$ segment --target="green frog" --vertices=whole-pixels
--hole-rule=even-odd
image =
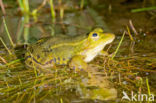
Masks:
[[[96,28],[87,35],[69,36],[58,36],[45,38],[41,39],[34,44],[30,45],[27,49],[27,51],[25,55],[25,62],[27,66],[31,67],[42,68],[53,67],[57,65],[67,65],[71,68],[76,70],[77,71],[81,70],[86,70],[87,66],[87,63],[91,61],[98,55],[103,55],[107,54],[104,50],[103,52],[104,47],[115,39],[115,35],[111,33],[104,33],[103,29],[99,28]]]

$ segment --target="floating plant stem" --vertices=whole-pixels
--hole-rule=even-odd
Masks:
[[[127,30],[130,38],[132,42],[133,40],[134,42],[134,40],[131,34],[129,27],[127,25]]]
[[[6,82],[7,88],[10,88],[8,82],[6,81],[6,77],[4,81]],[[8,92],[8,94],[9,94],[9,93]]]
[[[63,19],[64,15],[64,9],[62,7],[60,10],[60,18]]]
[[[51,10],[52,22],[53,24],[55,21],[55,11],[54,7],[53,0],[48,0],[51,2],[49,2]]]
[[[61,97],[60,99],[60,103],[63,103],[63,99]]]
[[[3,21],[5,29],[9,39],[12,46],[14,47],[14,44],[11,37],[6,24],[5,18],[3,16]]]
[[[22,59],[17,59],[6,64],[7,66],[10,65],[14,64],[20,61],[24,60],[24,58],[20,58]]]
[[[84,0],[81,0],[80,7],[82,10],[84,6]]]
[[[47,0],[43,0],[42,4],[37,8],[33,10],[31,14],[32,14],[33,17],[35,22],[39,21],[38,20],[38,19],[37,15],[38,17],[37,13],[43,6],[44,8],[45,3],[46,5]]]
[[[25,43],[28,43],[29,35],[29,24],[28,26],[29,20],[29,15],[25,15],[24,18],[24,25],[25,23],[24,30],[24,37]]]
[[[28,0],[23,0],[23,5],[25,13],[29,14],[29,4]]]
[[[21,79],[18,74],[18,79],[21,87],[23,84]]]
[[[135,34],[136,35],[138,35],[138,33],[135,28],[132,22],[132,20],[129,20],[129,23],[131,28]]]
[[[25,10],[24,15],[24,21],[25,25],[24,30],[24,37],[25,43],[28,43],[29,35],[29,25],[28,27],[29,19],[29,4],[28,0],[23,0],[23,6],[24,4],[23,8],[24,6],[24,12]]]
[[[131,42],[130,47],[131,53],[134,53],[134,48],[135,42],[133,37],[128,26],[127,27],[128,35],[129,35]]]
[[[22,13],[25,14],[29,15],[29,4],[28,0],[18,0],[18,3],[20,7]]]
[[[0,56],[0,58],[3,62],[4,63],[6,64],[7,62],[4,58]]]
[[[132,13],[139,12],[147,11],[156,10],[156,6],[152,6],[154,7],[141,8],[137,9],[132,9],[131,11]]]
[[[24,11],[24,8],[22,0],[18,0],[18,3],[22,12]]]
[[[148,78],[146,78],[146,82],[148,93],[149,96],[151,94],[150,90],[149,81],[148,83]]]
[[[0,38],[0,39],[2,43],[10,55],[12,54],[6,45],[1,37]]]
[[[6,15],[6,13],[4,5],[2,0],[0,0],[0,6],[2,10],[3,15]]]
[[[120,47],[125,35],[125,30],[124,32],[118,45],[116,49],[116,50],[112,56],[112,59],[115,57]]]
[[[25,25],[24,28],[24,37],[25,43],[28,43],[29,35],[29,25],[28,27],[29,21],[29,12],[30,14],[29,9],[29,4],[28,0],[18,0],[19,5],[22,12],[24,16],[24,21],[23,21]]]
[[[60,15],[61,21],[63,19],[64,15],[64,7],[62,5],[62,0],[59,0],[60,13]]]
[[[54,24],[52,24],[51,27],[51,36],[54,36],[55,34]]]
[[[17,36],[17,42],[20,43],[21,41],[22,34],[24,27],[24,18],[22,17],[18,25]]]
[[[51,34],[53,37],[55,33],[54,28],[54,24],[53,24],[55,21],[55,11],[53,3],[53,0],[48,0],[51,2],[49,2],[51,10],[51,14],[52,18],[51,20],[52,20],[51,33]]]

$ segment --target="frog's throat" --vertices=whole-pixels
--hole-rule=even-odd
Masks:
[[[104,48],[107,44],[111,43],[114,39],[110,39],[112,40],[108,40],[107,42],[99,44],[99,45],[93,48],[88,50],[88,52],[86,49],[85,53],[83,53],[85,52],[81,53],[85,55],[84,61],[86,62],[89,62],[93,60]]]

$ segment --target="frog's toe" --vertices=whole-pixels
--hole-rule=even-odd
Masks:
[[[87,64],[84,60],[83,62],[83,58],[80,56],[74,56],[69,63],[69,66],[71,69],[74,68],[74,70],[79,72],[80,71],[85,70],[87,68]]]
[[[83,71],[83,68],[75,67],[77,66],[73,66],[69,68],[72,68],[70,69],[76,72]]]
[[[82,68],[77,68],[76,71],[84,71],[84,69]]]
[[[77,68],[74,66],[70,68],[74,69],[72,70],[75,70]]]
[[[84,71],[84,68],[83,68],[72,66],[73,67],[69,67],[74,71],[79,72],[80,71]]]

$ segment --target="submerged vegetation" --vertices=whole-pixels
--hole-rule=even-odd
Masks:
[[[69,0],[65,1],[61,0],[43,0],[39,1],[21,0],[13,1],[15,0],[0,0],[0,4],[2,11],[0,11],[0,16],[3,17],[0,22],[0,41],[2,42],[0,46],[0,103],[13,103],[11,102],[20,103],[68,103],[72,102],[83,103],[105,102],[112,103],[116,102],[121,103],[134,102],[138,101],[141,103],[145,102],[150,103],[154,102],[152,95],[156,95],[156,76],[155,78],[156,70],[156,45],[154,45],[156,42],[154,18],[156,17],[154,4],[156,3],[154,0],[124,0],[118,0],[113,2],[109,1],[91,0],[79,0],[75,1]],[[51,72],[47,74],[38,72],[36,68],[30,68],[25,66],[24,61],[24,55],[27,50],[25,44],[30,44],[35,42],[40,38],[62,34],[71,36],[78,35],[82,35],[87,33],[96,27],[103,27],[106,32],[113,32],[117,35],[115,41],[109,46],[105,48],[111,54],[107,57],[99,56],[89,64],[89,68],[87,72],[85,71],[76,72],[67,66],[58,66],[50,68]],[[131,99],[132,93],[137,94],[136,100],[132,100],[122,99],[125,92]],[[138,96],[142,94],[147,94],[148,97],[145,97],[141,99]],[[150,19],[146,17],[150,15]],[[120,10],[120,5],[123,10]],[[137,7],[141,4],[140,8]],[[121,4],[115,4],[119,2]],[[129,12],[124,14],[123,12]],[[13,25],[11,21],[11,20],[13,20]],[[145,22],[139,22],[143,20]]]

